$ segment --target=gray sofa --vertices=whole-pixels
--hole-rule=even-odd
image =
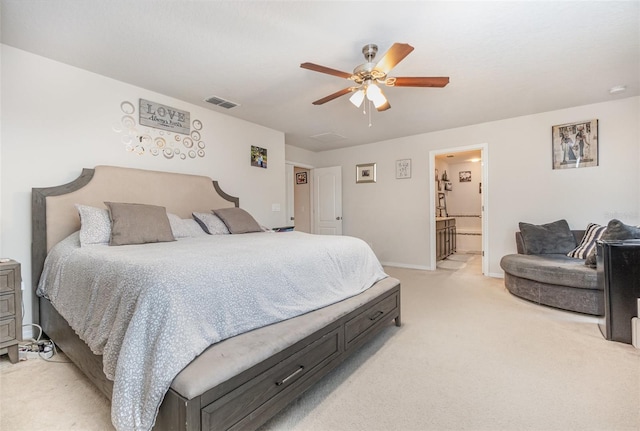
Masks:
[[[533,244],[528,245],[534,249],[528,249],[521,232],[516,232],[517,254],[510,254],[503,257],[500,264],[505,273],[505,287],[514,295],[536,303],[561,309],[594,315],[604,315],[604,291],[598,286],[596,269],[585,265],[585,259],[580,259],[569,257],[564,253],[538,253],[540,248]],[[571,230],[576,244],[580,244],[584,230]]]

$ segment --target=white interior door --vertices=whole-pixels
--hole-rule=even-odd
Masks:
[[[325,168],[317,168],[313,170],[314,228],[313,232],[317,234],[330,235],[342,235],[342,195],[341,166]]]

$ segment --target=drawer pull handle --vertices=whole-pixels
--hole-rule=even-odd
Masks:
[[[382,311],[377,311],[374,315],[370,316],[369,320],[373,321],[375,320],[384,314],[384,312]]]
[[[283,385],[289,380],[304,370],[304,366],[300,365],[299,368],[288,376],[281,380],[276,382],[276,386],[280,386]]]

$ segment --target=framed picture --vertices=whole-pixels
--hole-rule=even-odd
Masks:
[[[296,174],[296,184],[307,184],[307,172],[299,172],[297,173]]]
[[[376,163],[367,163],[365,164],[358,164],[356,167],[356,183],[372,183],[376,182]]]
[[[267,169],[267,149],[255,146],[251,146],[251,166],[263,168]]]
[[[444,190],[447,191],[451,191],[453,190],[452,186],[452,182],[448,181],[444,181]]]
[[[471,171],[460,171],[459,174],[459,181],[462,182],[471,182]]]
[[[598,137],[598,119],[590,120],[560,125],[552,126],[552,141],[553,169],[563,169],[598,166],[598,150],[599,146]]]
[[[396,179],[400,179],[411,178],[411,159],[396,160]]]

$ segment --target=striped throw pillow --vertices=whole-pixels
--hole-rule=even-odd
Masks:
[[[600,239],[607,227],[593,223],[589,223],[585,231],[585,233],[579,245],[573,250],[568,253],[567,252],[567,256],[581,259],[586,259],[593,249],[594,251],[596,246],[596,241]]]

